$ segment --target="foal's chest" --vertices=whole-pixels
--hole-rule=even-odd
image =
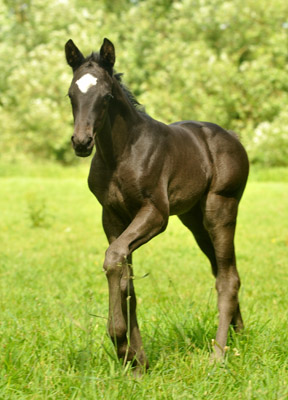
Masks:
[[[104,206],[111,207],[116,210],[122,211],[132,217],[137,212],[141,205],[141,191],[139,191],[138,186],[136,182],[133,178],[133,174],[131,172],[129,177],[120,175],[120,178],[118,175],[114,176],[108,184],[104,199]]]
[[[125,197],[123,193],[123,189],[121,185],[119,182],[112,180],[108,185],[106,194],[105,198],[105,202],[108,206],[125,208]]]
[[[88,179],[89,188],[96,197],[103,207],[111,207],[117,210],[126,209],[130,209],[136,203],[137,191],[135,182],[136,182],[133,172],[119,167],[115,170],[106,167],[96,153],[92,161],[91,167]]]

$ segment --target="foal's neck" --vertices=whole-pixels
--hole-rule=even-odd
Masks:
[[[106,119],[102,128],[97,137],[96,144],[97,151],[103,160],[109,167],[114,168],[128,146],[134,141],[136,136],[138,133],[137,125],[144,119],[127,97],[116,78],[113,78],[114,82],[113,91],[113,99],[111,99]]]

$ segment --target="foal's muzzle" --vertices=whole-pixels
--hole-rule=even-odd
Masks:
[[[84,136],[86,137],[80,139],[75,135],[74,134],[71,138],[72,144],[75,151],[75,154],[80,157],[85,157],[89,156],[92,152],[94,144],[94,140],[92,136]]]

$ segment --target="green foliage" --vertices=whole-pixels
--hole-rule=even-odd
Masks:
[[[209,353],[217,325],[217,312],[215,284],[208,261],[199,249],[190,233],[175,217],[171,218],[167,231],[138,250],[134,257],[135,284],[138,302],[138,315],[145,348],[152,367],[142,379],[135,379],[128,366],[125,370],[116,359],[114,350],[106,333],[108,310],[108,287],[102,265],[107,243],[101,225],[101,207],[89,192],[82,174],[73,178],[77,167],[65,168],[56,165],[47,169],[42,166],[23,171],[20,167],[0,178],[1,193],[0,200],[1,215],[0,224],[0,290],[1,294],[0,357],[0,398],[4,400],[58,399],[93,400],[97,399],[170,400],[202,399],[223,400],[240,399],[244,400],[287,399],[288,348],[287,313],[287,224],[288,212],[286,201],[288,183],[278,181],[280,175],[266,172],[267,181],[249,182],[240,207],[236,238],[238,268],[242,283],[240,297],[245,328],[241,335],[230,334],[225,363],[213,365],[209,361]],[[35,230],[27,216],[27,202],[37,208],[42,199],[46,199],[45,214],[54,214],[53,221]]]
[[[47,205],[45,200],[36,193],[28,193],[26,197],[27,203],[27,215],[31,223],[31,227],[36,228],[44,228],[49,226],[49,217],[50,217],[47,211]]]
[[[71,37],[86,54],[99,49],[104,36],[108,37],[116,44],[118,71],[125,73],[125,81],[153,117],[168,122],[183,119],[208,120],[239,132],[249,152],[251,161],[269,165],[287,165],[287,118],[288,90],[287,78],[288,14],[288,3],[281,0],[276,0],[272,3],[267,0],[146,0],[140,1],[42,0],[18,1],[0,0],[0,61],[1,119],[2,123],[1,144],[7,158],[26,157],[50,158],[64,162],[71,162],[74,158],[69,141],[73,129],[70,106],[66,94],[72,74],[65,62],[63,48],[66,41]]]

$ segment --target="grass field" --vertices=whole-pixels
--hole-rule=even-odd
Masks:
[[[106,320],[108,312],[108,294],[106,278],[101,270],[106,243],[101,224],[101,209],[87,188],[86,177],[88,167],[71,168],[49,167],[7,167],[0,165],[0,276],[0,305],[1,309],[0,342],[0,399],[210,399],[288,399],[288,227],[288,174],[287,170],[253,171],[240,208],[237,230],[236,244],[238,267],[242,282],[240,296],[243,316],[246,327],[241,335],[231,334],[225,362],[214,365],[209,362],[209,354],[217,325],[216,293],[208,262],[197,247],[192,236],[175,217],[171,218],[167,231],[137,251],[134,257],[135,281],[138,298],[138,314],[144,342],[151,369],[142,379],[135,379],[128,368],[123,368],[116,359],[113,347],[106,334]]]

